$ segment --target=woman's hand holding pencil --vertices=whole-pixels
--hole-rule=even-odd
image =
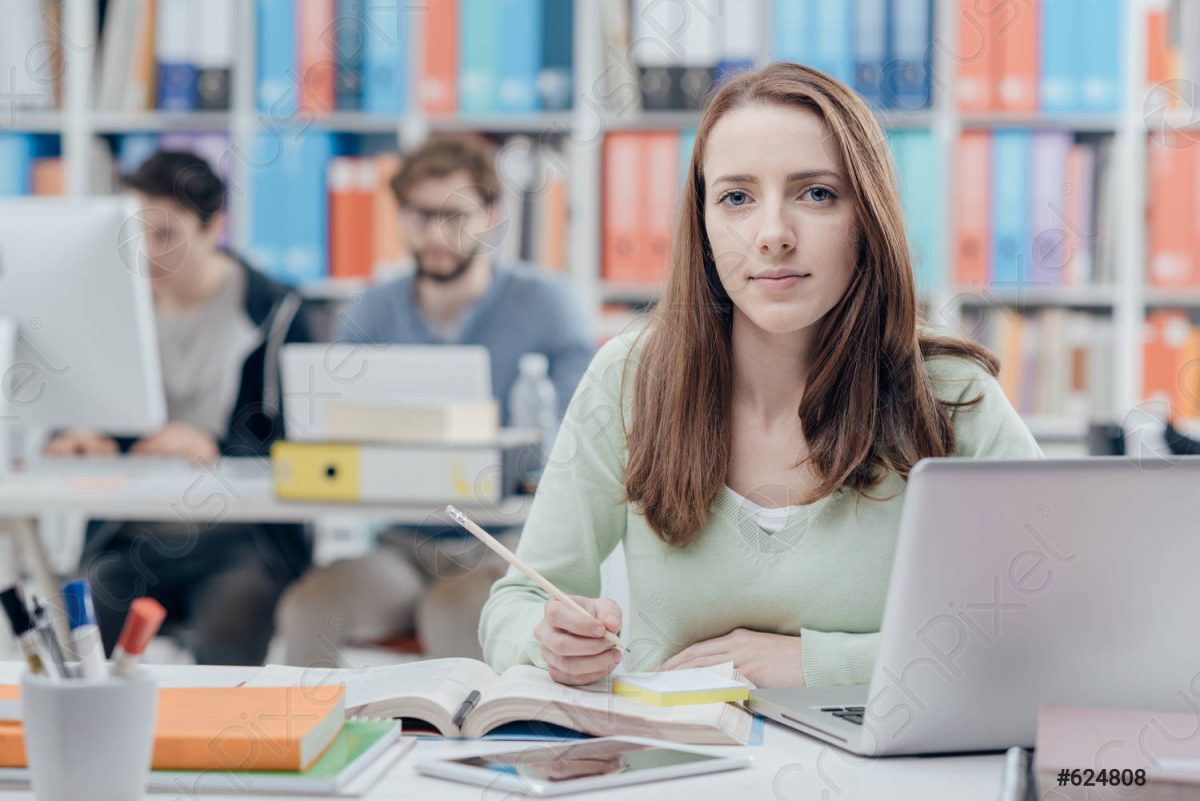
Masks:
[[[518,569],[550,595],[542,621],[535,627],[534,636],[541,644],[541,652],[548,665],[550,677],[560,683],[574,685],[590,683],[608,676],[621,660],[621,652],[627,648],[617,635],[621,627],[622,613],[618,604],[611,599],[568,595],[555,586],[451,504],[445,508],[451,518],[469,531],[488,547]]]
[[[559,683],[571,685],[587,684],[607,677],[621,662],[621,652],[605,636],[621,630],[622,610],[614,600],[607,598],[594,599],[581,596],[569,596],[583,611],[572,607],[553,597],[546,604],[543,618],[534,629],[534,636],[541,644],[541,655],[547,662],[550,677]]]

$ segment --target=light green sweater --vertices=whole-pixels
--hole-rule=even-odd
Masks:
[[[768,534],[748,519],[726,487],[715,499],[706,525],[687,547],[670,547],[655,535],[642,515],[623,500],[622,476],[627,454],[618,401],[630,415],[634,370],[631,366],[620,400],[622,368],[636,337],[628,334],[608,342],[595,357],[571,401],[519,543],[517,555],[566,593],[594,597],[600,595],[600,564],[623,540],[628,568],[630,603],[620,636],[631,646],[623,668],[646,671],[693,643],[719,636],[739,628],[801,636],[804,683],[810,686],[869,683],[900,520],[904,480],[892,473],[871,493],[882,497],[900,491],[891,501],[872,501],[846,488],[804,507],[774,534]],[[940,398],[958,400],[984,396],[978,405],[953,412],[959,457],[1035,458],[1042,452],[992,376],[972,361],[942,356],[926,362]],[[546,667],[533,633],[549,596],[514,568],[495,583],[482,613],[479,632],[486,661],[498,672],[520,662]]]

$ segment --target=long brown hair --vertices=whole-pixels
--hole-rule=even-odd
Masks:
[[[844,84],[814,69],[791,63],[775,63],[734,76],[711,99],[699,124],[677,219],[669,280],[637,356],[632,413],[627,438],[629,457],[623,479],[627,501],[636,505],[658,536],[672,545],[686,545],[706,523],[709,507],[725,482],[731,450],[730,411],[733,373],[731,342],[733,303],[719,280],[704,225],[705,187],[703,164],[712,126],[732,109],[757,102],[812,110],[823,119],[845,163],[856,213],[857,266],[847,291],[817,326],[816,349],[798,411],[808,449],[807,461],[820,483],[803,502],[808,504],[845,486],[866,494],[892,470],[905,477],[921,457],[950,455],[956,446],[950,407],[978,403],[979,397],[960,403],[938,400],[924,365],[927,358],[945,355],[974,359],[994,376],[1000,367],[993,354],[969,341],[920,333],[915,286],[898,194],[883,132],[864,102]]]

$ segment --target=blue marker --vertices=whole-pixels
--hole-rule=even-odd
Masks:
[[[103,679],[109,675],[105,662],[103,646],[95,616],[92,598],[87,580],[80,579],[68,582],[63,586],[63,590],[70,628],[72,633],[72,649],[79,662],[81,676],[86,679]]]

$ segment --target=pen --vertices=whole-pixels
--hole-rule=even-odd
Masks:
[[[109,674],[105,664],[103,646],[95,616],[94,607],[89,585],[86,580],[81,579],[68,582],[63,587],[70,629],[72,634],[71,647],[83,678],[92,679],[103,679]]]
[[[149,597],[141,597],[132,602],[118,641],[113,651],[113,666],[112,675],[125,677],[132,674],[146,646],[156,633],[167,613],[160,603]]]
[[[447,505],[446,510],[450,517],[469,531],[492,550],[518,569],[553,597],[579,612],[591,618],[591,614],[575,601],[564,593],[534,569],[525,563],[502,544],[466,516],[453,505]],[[621,651],[628,651],[627,646],[612,632],[605,628],[604,637]]]
[[[56,635],[47,616],[45,608],[35,593],[32,597],[33,603],[33,616],[37,629],[45,644],[46,651],[54,665],[63,678],[71,678],[72,674],[66,663],[66,659]]]
[[[0,593],[0,604],[3,608],[32,673],[46,675],[53,680],[61,678],[55,669],[48,665],[48,658],[43,658],[41,640],[33,621],[23,600],[20,596],[18,587],[12,586]]]
[[[472,711],[480,699],[481,695],[478,690],[472,690],[461,704],[453,717],[452,722],[455,727],[460,727],[468,714]]]

